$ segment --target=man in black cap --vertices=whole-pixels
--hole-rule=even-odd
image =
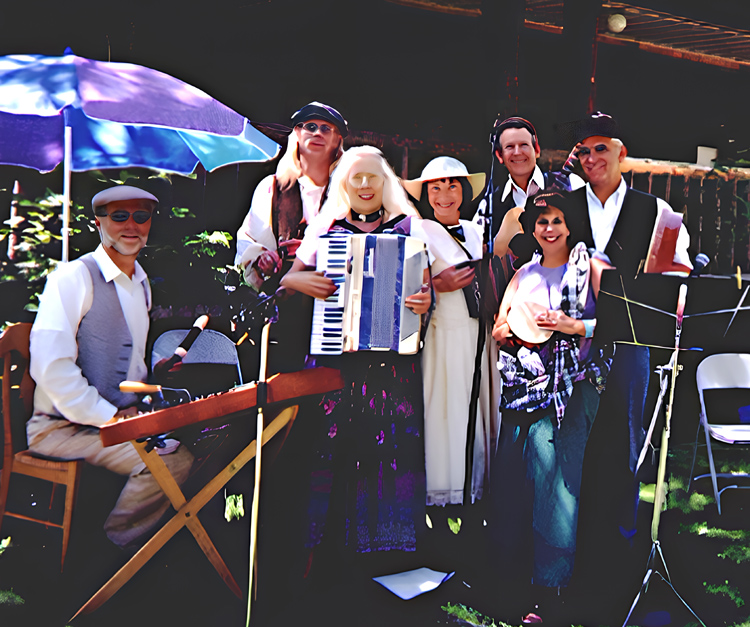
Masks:
[[[627,149],[621,140],[618,126],[613,117],[597,111],[590,116],[569,125],[575,145],[574,152],[578,158],[588,182],[585,187],[571,195],[581,208],[582,228],[582,235],[589,246],[595,248],[598,257],[612,264],[623,274],[633,277],[646,256],[659,209],[671,209],[664,200],[628,187],[622,177],[620,167],[627,154]],[[689,272],[692,268],[688,255],[689,237],[684,225],[680,231],[674,257],[674,266],[671,270]]]
[[[347,122],[336,109],[318,102],[312,102],[294,113],[291,118],[293,128],[288,139],[287,149],[278,164],[276,174],[264,178],[256,188],[250,209],[238,231],[236,263],[243,267],[246,282],[257,291],[268,288],[267,281],[273,277],[274,286],[278,285],[282,272],[282,258],[293,257],[306,226],[317,213],[325,197],[331,168],[343,152],[343,139],[348,133]]]
[[[249,210],[238,231],[235,263],[242,267],[246,283],[256,292],[275,293],[281,279],[291,267],[306,227],[318,213],[327,195],[330,172],[343,153],[343,140],[348,134],[348,123],[336,109],[320,102],[311,102],[291,115],[292,129],[288,137],[286,151],[279,160],[275,174],[267,176],[256,187]],[[264,614],[289,601],[290,582],[301,584],[308,556],[300,544],[288,542],[306,516],[309,481],[309,470],[306,461],[320,421],[318,401],[312,399],[300,405],[301,418],[290,432],[275,463],[275,472],[269,474],[267,491],[285,495],[263,511],[263,518],[274,522],[266,527],[264,545],[274,559],[266,562],[265,571],[259,579],[261,604],[257,610]],[[300,293],[277,300],[279,319],[271,328],[271,344],[268,355],[268,373],[302,371],[310,344],[313,306],[313,298]],[[250,372],[258,364],[249,363]]]
[[[337,110],[320,102],[311,102],[294,113],[291,118],[293,128],[288,137],[287,149],[279,161],[276,173],[263,179],[255,189],[250,208],[237,233],[237,248],[235,263],[241,266],[246,283],[257,292],[274,293],[282,277],[291,267],[306,227],[317,214],[326,197],[330,173],[343,152],[343,140],[348,134],[348,123]],[[295,371],[303,368],[309,340],[312,315],[312,300],[297,293],[282,305],[278,322],[273,330],[275,347],[270,356],[269,373]]]
[[[590,576],[601,566],[602,546],[613,557],[620,572],[634,569],[646,555],[633,555],[628,549],[635,536],[638,499],[638,483],[635,477],[637,461],[645,439],[644,414],[650,371],[650,357],[648,347],[618,344],[608,380],[586,449],[581,500],[581,537],[599,537],[603,543],[583,543],[580,566]],[[579,121],[567,125],[587,183],[584,188],[571,192],[569,199],[578,216],[568,222],[575,241],[584,241],[592,252],[592,263],[615,268],[627,286],[640,270],[648,251],[659,210],[670,207],[664,200],[628,187],[621,174],[621,165],[628,154],[615,119],[605,113],[597,112]],[[678,237],[672,270],[688,273],[692,268],[688,254],[689,236],[683,224]],[[638,573],[631,571],[630,576],[638,583]],[[608,324],[607,320],[598,320],[600,326]],[[635,539],[645,539],[642,532]]]

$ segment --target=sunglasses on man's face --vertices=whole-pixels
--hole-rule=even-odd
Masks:
[[[95,214],[99,217],[106,217],[114,222],[121,223],[127,222],[128,219],[132,216],[133,220],[138,224],[143,224],[149,221],[152,216],[152,212],[144,210],[133,211],[132,213],[124,210],[118,210],[108,214],[104,212]]]
[[[326,124],[322,124],[318,125],[317,123],[310,122],[306,123],[301,123],[296,126],[299,128],[301,128],[313,134],[318,130],[320,130],[322,134],[326,135],[330,133],[335,130],[334,127],[330,126]]]
[[[580,148],[575,152],[575,156],[580,159],[591,154],[591,149],[585,146]],[[603,144],[598,144],[594,146],[593,150],[598,153],[602,153],[607,151],[608,149],[607,145]]]

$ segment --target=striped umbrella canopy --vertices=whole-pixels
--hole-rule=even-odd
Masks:
[[[0,57],[0,163],[27,167],[48,173],[62,162],[64,166],[63,261],[67,261],[68,252],[67,239],[69,220],[70,172],[110,168],[145,167],[181,174],[191,174],[200,162],[207,171],[232,163],[266,161],[278,155],[279,145],[252,126],[249,120],[199,89],[165,73],[135,64],[97,61],[66,52],[65,56],[15,55]]]

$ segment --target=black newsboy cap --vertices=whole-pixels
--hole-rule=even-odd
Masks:
[[[598,136],[622,139],[619,127],[616,120],[610,115],[597,111],[582,119],[566,123],[562,125],[563,134],[566,135],[570,145],[575,145],[589,137]]]
[[[338,130],[342,138],[348,136],[348,127],[347,122],[339,112],[334,108],[319,102],[315,101],[304,106],[292,115],[291,120],[294,126],[312,119],[322,119],[331,122]]]

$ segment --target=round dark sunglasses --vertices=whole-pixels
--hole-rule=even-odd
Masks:
[[[318,124],[311,122],[306,123],[301,123],[297,125],[298,128],[302,128],[313,134],[318,130],[320,130],[322,134],[326,135],[332,132],[335,128],[325,124]]]
[[[587,147],[582,147],[576,151],[574,155],[580,159],[580,158],[591,154],[591,149]],[[604,144],[598,144],[594,146],[594,151],[600,153],[607,151],[608,147]]]
[[[132,213],[124,210],[120,210],[107,214],[106,212],[102,212],[95,214],[99,217],[107,217],[114,222],[121,223],[125,222],[132,216],[133,220],[138,224],[143,224],[150,220],[152,216],[152,212],[144,210],[139,210]]]

